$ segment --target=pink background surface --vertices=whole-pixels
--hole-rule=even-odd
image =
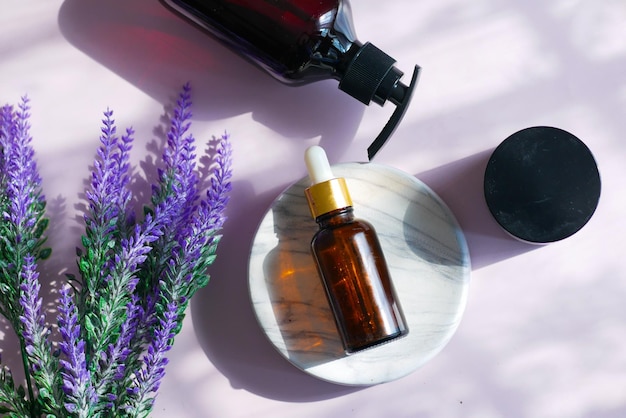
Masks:
[[[140,169],[153,165],[162,127],[161,117],[184,82],[191,81],[195,106],[193,132],[201,143],[227,129],[234,145],[234,189],[218,258],[210,271],[212,282],[193,299],[182,333],[178,336],[154,411],[154,417],[444,417],[626,417],[626,268],[624,264],[626,148],[626,3],[621,0],[506,1],[502,0],[353,1],[352,8],[359,40],[370,41],[398,60],[398,67],[409,74],[414,63],[423,66],[422,77],[405,120],[375,160],[415,175],[435,190],[453,210],[466,234],[473,263],[472,283],[465,318],[449,345],[425,367],[400,380],[374,387],[350,388],[319,381],[297,370],[273,349],[254,319],[247,292],[247,257],[255,229],[270,202],[288,185],[306,174],[301,155],[310,144],[324,145],[332,163],[366,160],[366,148],[390,115],[393,107],[363,106],[338,90],[333,80],[297,88],[283,86],[169,12],[158,1],[2,0],[0,19],[0,103],[17,102],[24,93],[31,98],[34,143],[52,220],[49,241],[56,251],[42,275],[57,282],[66,268],[75,269],[73,253],[81,235],[77,208],[98,142],[101,113],[108,107],[114,110],[119,129],[132,125],[138,133],[133,156]],[[491,150],[514,131],[534,125],[551,125],[570,131],[587,143],[597,159],[603,183],[600,205],[590,223],[570,239],[545,246],[532,246],[510,239],[490,218],[481,193],[482,173]],[[3,362],[20,367],[8,332],[1,343]]]

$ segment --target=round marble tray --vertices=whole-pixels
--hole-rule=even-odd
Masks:
[[[310,241],[318,227],[311,217],[303,191],[310,184],[307,177],[292,185],[275,200],[261,222],[252,245],[249,267],[249,288],[254,311],[262,329],[279,352],[293,364],[304,371],[323,380],[349,385],[368,385],[386,382],[405,376],[420,367],[438,353],[452,337],[462,317],[469,287],[470,264],[467,246],[462,232],[450,210],[427,186],[412,176],[390,167],[369,163],[351,163],[332,166],[333,172],[337,177],[345,177],[354,202],[354,215],[372,223],[377,231],[409,329],[407,337],[348,356],[345,354],[319,277],[310,252]]]

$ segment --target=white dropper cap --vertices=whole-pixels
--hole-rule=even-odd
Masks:
[[[305,161],[312,185],[304,191],[307,199],[312,216],[315,220],[320,216],[336,210],[352,206],[352,201],[344,178],[338,178],[333,175],[327,156],[323,148],[319,146],[310,146],[305,153]]]
[[[315,145],[308,148],[305,152],[305,161],[309,175],[312,184],[318,184],[335,178],[332,172],[325,150],[319,146]]]

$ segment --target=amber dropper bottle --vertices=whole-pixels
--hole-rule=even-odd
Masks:
[[[325,289],[345,351],[349,354],[389,341],[407,334],[408,330],[389,273],[382,249],[373,226],[365,221],[354,218],[352,202],[345,179],[334,177],[324,150],[317,145],[306,150],[305,159],[312,185],[304,191],[313,217],[319,225],[319,229],[312,239],[312,253]]]
[[[357,39],[353,26],[349,0],[162,0],[165,4],[206,30],[233,50],[254,63],[281,82],[292,85],[300,85],[326,79],[338,79],[340,89],[366,105],[372,102],[382,106],[388,101],[396,105],[396,109],[378,136],[368,148],[368,158],[373,158],[393,132],[401,120],[410,102],[419,73],[419,66],[415,66],[409,86],[399,81],[404,73],[394,66],[396,60],[369,42],[362,43]],[[394,22],[379,22],[382,27]]]

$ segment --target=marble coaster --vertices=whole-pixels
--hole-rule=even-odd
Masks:
[[[377,231],[409,330],[406,337],[355,354],[345,355],[310,249],[310,242],[318,227],[311,217],[303,191],[310,184],[307,176],[291,186],[276,199],[262,220],[253,241],[249,265],[249,289],[254,311],[261,327],[271,342],[286,359],[305,372],[324,380],[347,385],[373,385],[397,379],[416,370],[438,353],[451,338],[460,322],[466,302],[470,278],[469,254],[463,233],[449,209],[427,186],[412,176],[393,168],[371,163],[351,163],[332,166],[333,173],[338,177],[345,177],[353,200],[355,217],[370,221]]]

